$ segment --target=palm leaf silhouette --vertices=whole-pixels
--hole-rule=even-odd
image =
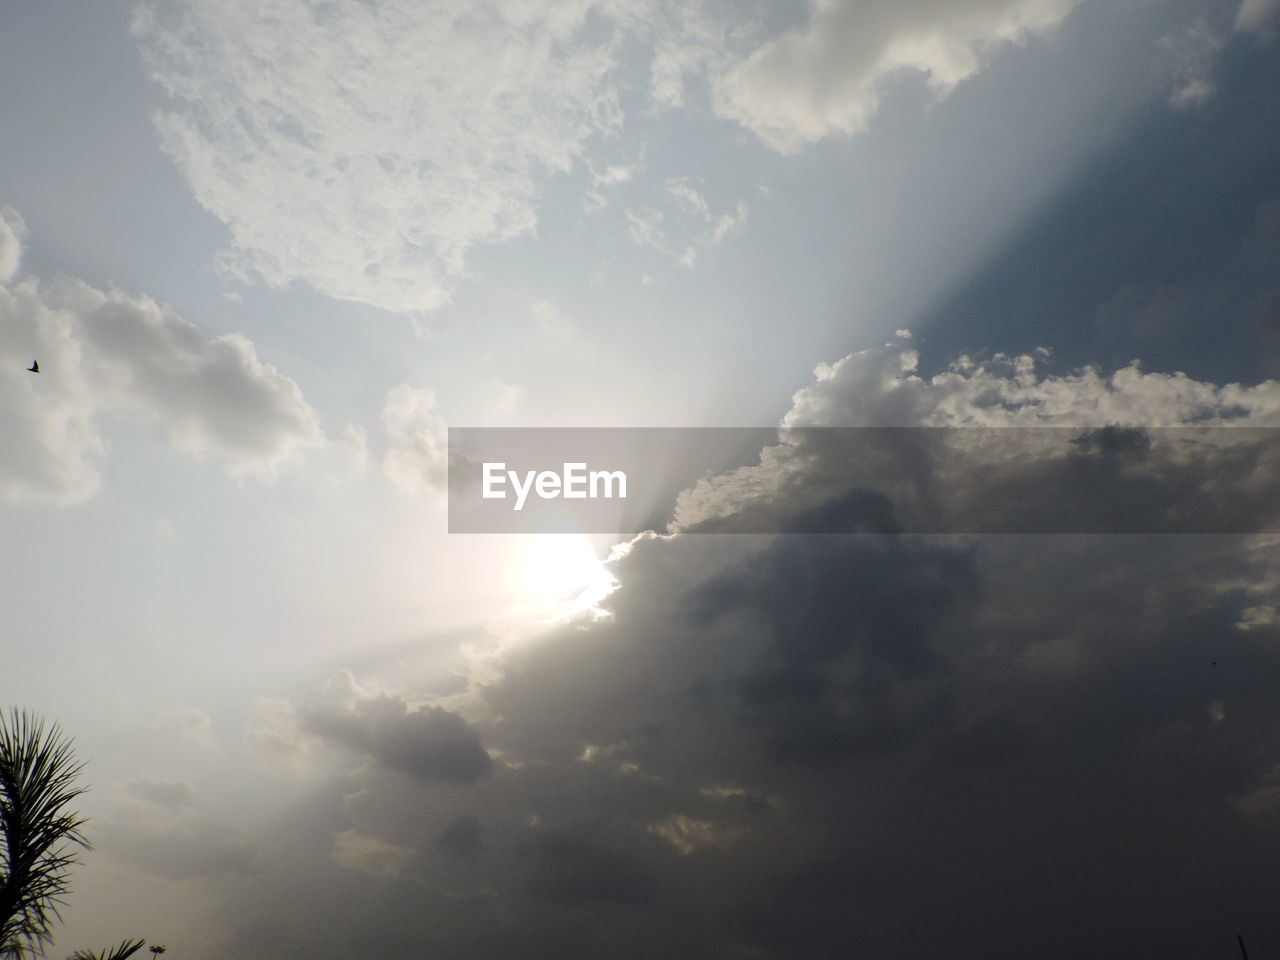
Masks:
[[[119,946],[106,951],[96,952],[85,950],[77,951],[69,956],[67,960],[124,960],[134,954],[144,945],[145,941],[140,939],[138,940],[125,940]]]
[[[20,956],[28,948],[38,949],[52,940],[51,927],[68,887],[68,869],[77,862],[76,849],[89,847],[81,831],[85,820],[68,807],[84,791],[76,784],[83,765],[76,759],[72,743],[57,724],[47,725],[41,718],[14,708],[7,718],[0,714],[0,956]]]

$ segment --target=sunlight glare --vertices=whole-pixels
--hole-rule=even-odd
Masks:
[[[548,619],[557,619],[592,608],[615,588],[616,581],[597,556],[588,538],[583,535],[550,534],[524,537],[516,567],[518,573],[515,591],[523,602],[543,610]]]

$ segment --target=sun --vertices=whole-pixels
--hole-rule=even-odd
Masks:
[[[553,617],[567,615],[591,608],[616,587],[616,580],[597,556],[589,537],[579,534],[547,534],[521,536],[514,585],[520,601],[545,609]]]

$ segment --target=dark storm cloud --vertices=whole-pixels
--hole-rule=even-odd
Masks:
[[[494,741],[524,763],[550,763],[562,771],[558,797],[579,816],[593,815],[616,838],[642,825],[670,843],[666,852],[628,846],[664,889],[698,889],[694,914],[654,901],[680,956],[999,955],[1010,942],[1045,957],[1186,951],[1211,955],[1241,926],[1260,944],[1280,940],[1265,893],[1268,863],[1280,850],[1273,823],[1279,711],[1268,691],[1280,678],[1276,618],[1277,540],[1223,536],[892,537],[787,535],[775,538],[641,538],[614,567],[622,588],[605,602],[612,619],[571,629],[509,658],[507,676],[485,694],[503,718]],[[796,399],[795,420],[838,423],[843,410],[903,422],[951,413],[1078,424],[1116,409],[1163,411],[1163,424],[1204,419],[1270,423],[1276,386],[1226,389],[1142,372],[1039,379],[1029,362],[958,369],[936,381],[918,379],[911,363],[894,350],[832,367]],[[1193,486],[1153,449],[1149,430],[1079,428],[1066,441],[1100,484],[1116,463],[1157,461],[1146,495],[1157,500]],[[797,457],[795,473],[763,469],[739,488],[723,487],[733,510],[816,486],[838,491],[839,472],[829,457]],[[872,478],[847,470],[849,510],[858,518],[884,516]],[[1067,492],[1061,485],[1026,483],[1023,496],[1047,511]],[[609,769],[635,782],[630,805],[599,787]],[[750,816],[717,801],[731,796],[765,797]],[[533,781],[516,769],[507,796],[520,798]],[[995,483],[994,500],[1019,488]],[[616,929],[615,921],[599,913],[599,930]]]
[[[693,618],[702,623],[735,616],[764,624],[770,636],[769,647],[729,687],[744,722],[758,728],[777,756],[822,762],[851,753],[900,749],[924,729],[949,722],[948,679],[951,672],[946,651],[935,646],[936,625],[952,606],[978,593],[978,579],[970,550],[871,537],[802,539],[787,536],[748,561],[700,586],[689,597]]]
[[[1012,941],[1046,958],[1188,949],[1211,955],[1241,923],[1261,944],[1276,936],[1264,890],[1280,837],[1266,830],[1280,713],[1268,692],[1280,678],[1276,627],[1241,630],[1242,613],[1275,577],[1275,547],[1252,551],[1238,538],[1051,537],[888,548],[873,538],[785,537],[688,593],[667,581],[690,608],[716,615],[694,634],[670,633],[619,598],[617,631],[596,629],[596,670],[584,697],[607,676],[616,711],[640,713],[679,734],[638,741],[615,756],[668,783],[669,794],[630,811],[565,774],[563,802],[592,810],[615,830],[680,809],[706,820],[710,846],[676,858],[641,854],[663,884],[709,883],[726,861],[735,873],[675,928],[679,955],[693,955],[694,932],[713,926],[724,951],[746,942],[769,956],[924,955],[986,956]],[[778,812],[733,839],[728,814],[694,804],[691,797],[719,779],[748,784],[777,798]],[[677,648],[696,642],[720,648],[709,694],[692,697]],[[608,713],[578,718],[571,731],[586,740],[615,734]],[[516,713],[522,723],[550,722],[564,689]],[[681,565],[665,542],[636,557],[637,566]],[[496,693],[506,709],[533,679],[524,673]],[[540,657],[567,671],[577,654],[568,635],[561,657],[546,647]],[[641,685],[632,684],[637,660],[668,665]]]
[[[948,624],[951,705],[944,720],[871,763],[853,763],[831,777],[828,787],[858,814],[843,822],[834,805],[811,823],[836,849],[766,881],[737,912],[732,929],[778,956],[834,956],[854,947],[878,954],[976,956],[999,954],[1010,941],[1038,956],[1087,956],[1168,951],[1213,955],[1239,922],[1261,940],[1275,935],[1260,893],[1277,838],[1260,831],[1234,808],[1275,763],[1276,710],[1264,690],[1280,675],[1274,641],[1242,636],[1237,624],[1243,598],[1208,587],[1214,574],[1240,573],[1229,558],[1240,543],[1133,538],[1042,538],[1035,542],[982,544],[984,603]]]
[[[528,889],[533,896],[564,904],[600,902],[642,904],[652,900],[654,880],[641,864],[626,854],[609,850],[581,833],[557,830],[543,833],[534,840],[530,854],[532,866],[528,874]]]
[[[421,779],[468,783],[488,773],[493,763],[481,744],[478,733],[456,714],[438,707],[432,707],[410,711],[404,701],[394,697],[382,696],[358,701],[350,711],[316,709],[304,711],[301,724],[306,732],[350,749],[367,754],[391,768]]]
[[[437,836],[434,843],[435,848],[451,856],[467,859],[477,856],[484,846],[481,841],[482,829],[481,822],[475,816],[464,814],[449,823]]]
[[[1268,882],[1280,850],[1280,747],[1280,536],[921,536],[878,533],[813,536],[639,536],[610,563],[621,586],[591,615],[487,655],[468,704],[475,730],[437,707],[410,714],[405,699],[369,696],[349,673],[329,681],[330,707],[302,713],[307,733],[381,759],[329,788],[341,815],[309,833],[309,863],[344,890],[358,872],[382,897],[315,908],[305,919],[331,936],[281,938],[278,956],[303,943],[317,957],[338,956],[358,928],[388,956],[546,957],[987,957],[1017,949],[1049,960],[1112,955],[1220,955],[1240,929],[1258,952],[1280,947]],[[1032,357],[957,363],[937,377],[921,377],[907,340],[821,368],[815,382],[797,394],[785,425],[884,424],[1072,425],[1059,438],[1098,486],[1118,468],[1147,470],[1149,500],[1174,502],[1192,487],[1155,426],[1272,424],[1280,407],[1280,386],[1222,386],[1134,368],[1046,376]],[[695,502],[710,514],[790,506],[795,530],[851,517],[854,530],[884,530],[897,509],[872,470],[815,450],[772,451],[752,467],[703,486]],[[966,490],[995,502],[1020,490],[1026,507],[1052,511],[1068,492],[1062,485],[1029,483],[1026,462],[1012,461],[1020,485],[970,477],[920,487],[943,502]],[[477,764],[444,765],[432,749],[414,777],[396,776],[390,742],[415,741],[428,726]],[[495,758],[481,777],[478,732]],[[275,901],[238,905],[246,922]]]

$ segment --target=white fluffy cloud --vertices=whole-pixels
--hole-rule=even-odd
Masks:
[[[13,287],[0,287],[0,325],[10,346],[9,361],[0,372],[0,434],[6,439],[0,450],[0,496],[9,501],[40,501],[68,504],[86,500],[96,492],[100,481],[94,462],[107,448],[96,421],[97,405],[84,370],[83,343],[75,333],[76,320],[71,314],[47,302],[38,286],[28,280]],[[34,358],[41,360],[44,373],[33,375],[22,369]]]
[[[884,79],[897,70],[918,70],[940,94],[978,70],[992,50],[1060,23],[1078,0],[876,0],[872,3],[832,0],[816,3],[807,24],[734,54],[761,26],[753,12],[685,0],[574,0],[553,4],[508,0],[419,4],[407,0],[337,5],[317,0],[233,0],[215,5],[187,0],[143,0],[132,25],[148,70],[170,99],[155,121],[163,147],[179,166],[199,202],[229,228],[231,243],[220,262],[232,275],[282,287],[299,280],[330,296],[404,312],[428,311],[448,301],[473,250],[535,231],[543,184],[582,161],[587,171],[599,170],[594,144],[624,127],[623,93],[646,68],[649,106],[683,107],[693,80],[710,80],[717,112],[748,127],[778,150],[792,151],[826,136],[860,132],[875,112]],[[744,219],[744,204],[711,221],[701,242],[675,243],[673,256],[691,265],[700,245],[717,242]],[[588,210],[607,206],[603,187],[617,183],[624,167],[606,165],[583,189]],[[657,246],[667,226],[653,221],[657,211],[632,213],[632,230]]]
[[[74,279],[45,284],[32,277],[0,285],[0,327],[10,348],[10,361],[0,373],[0,493],[2,499],[70,504],[92,497],[100,481],[94,462],[108,449],[99,425],[105,417],[127,418],[157,425],[177,449],[194,459],[219,461],[233,476],[270,478],[283,463],[322,437],[316,412],[305,402],[296,383],[259,359],[252,343],[238,334],[210,338],[168,308],[148,298],[113,289],[104,291]],[[5,254],[5,237],[12,241],[20,232],[11,229],[0,238],[0,254],[19,264],[21,248]],[[23,370],[32,358],[40,361],[40,374]]]
[[[225,265],[278,287],[301,279],[327,295],[402,311],[430,309],[446,301],[471,249],[534,230],[540,177],[569,168],[593,134],[614,129],[621,119],[616,91],[608,78],[615,64],[615,36],[590,29],[590,0],[545,5],[524,2],[328,4],[312,0],[236,1],[218,4],[159,0],[141,5],[133,26],[151,73],[171,96],[171,105],[157,120],[162,142],[188,179],[199,201],[230,228],[233,246]]]
[[[716,100],[719,112],[747,126],[778,151],[791,152],[828,136],[863,132],[878,108],[883,82],[896,71],[921,72],[934,90],[942,94],[979,70],[990,50],[1003,44],[1020,42],[1061,22],[1078,0],[872,0],[824,0],[815,3],[808,23],[763,44],[717,81]]]
[[[1063,530],[1109,513],[1125,495],[1138,497],[1114,523],[1125,529],[1187,529],[1188,522],[1203,522],[1207,530],[1256,529],[1276,494],[1267,481],[1276,453],[1266,431],[1241,429],[1149,435],[1134,428],[1195,427],[1273,428],[1280,424],[1280,382],[1217,385],[1176,374],[1146,373],[1136,362],[1107,376],[1093,367],[1058,375],[1040,372],[1047,351],[977,363],[964,356],[930,378],[917,373],[918,358],[907,334],[884,348],[857,353],[816,369],[816,382],[796,393],[777,443],[762,450],[759,463],[703,479],[680,495],[676,526],[684,529],[746,518],[749,529],[840,528],[841,521],[915,529]],[[1075,430],[951,429],[922,446],[893,430],[874,430],[828,439],[804,427],[1079,428]],[[1080,458],[1087,451],[1120,453],[1125,444],[1142,455],[1103,467]],[[1040,495],[1022,500],[1018,494],[1032,488]],[[852,490],[869,495],[842,502]],[[1251,458],[1247,470],[1238,465],[1241,456]]]
[[[552,4],[506,0],[421,4],[409,0],[337,5],[319,0],[236,0],[216,5],[187,0],[144,0],[132,24],[148,70],[171,99],[156,121],[162,145],[182,170],[200,203],[229,227],[232,242],[221,263],[231,274],[279,286],[302,280],[328,295],[403,312],[429,310],[447,302],[472,250],[534,231],[544,180],[583,159],[594,136],[615,134],[623,124],[623,73],[638,61],[647,66],[649,100],[660,108],[681,106],[690,78],[720,71],[729,59],[725,36],[730,25],[707,15],[701,0],[574,0]],[[629,178],[626,166],[606,166],[586,193],[589,208],[605,205],[601,188]]]
[[[1014,357],[998,355],[990,362],[978,363],[962,356],[941,373],[927,378],[917,372],[918,356],[904,336],[898,344],[852,354],[835,363],[818,366],[814,383],[796,393],[783,425],[787,427],[824,426],[1081,426],[1129,425],[1151,427],[1190,425],[1280,426],[1280,382],[1267,381],[1255,386],[1221,385],[1191,379],[1184,373],[1146,373],[1137,361],[1106,376],[1095,366],[1059,375],[1045,375],[1037,367],[1048,351]]]

